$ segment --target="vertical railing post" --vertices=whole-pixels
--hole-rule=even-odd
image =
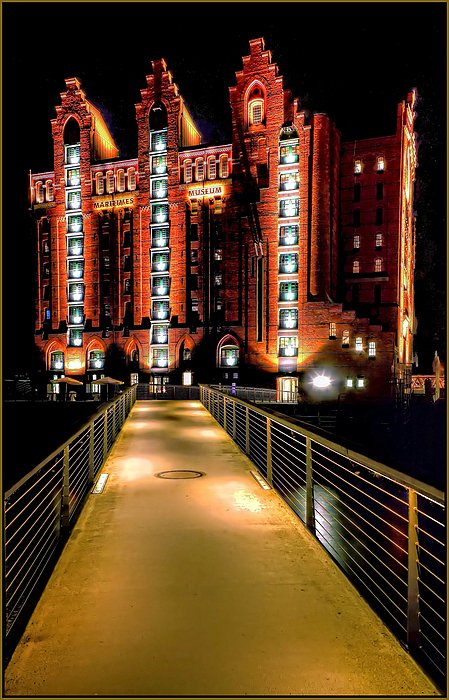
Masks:
[[[232,400],[233,410],[233,433],[232,433],[234,441],[236,438],[236,401],[234,400]]]
[[[271,437],[271,419],[267,417],[266,421],[268,422],[266,426],[267,430],[267,456],[266,454],[267,462],[267,479],[268,483],[272,486],[273,485],[272,481],[272,460]]]
[[[414,650],[418,649],[420,636],[419,615],[418,556],[418,515],[417,492],[413,489],[409,487],[408,524],[408,595],[407,618],[407,643],[409,650]]]
[[[305,525],[312,530],[314,529],[313,504],[313,490],[312,467],[312,461],[311,438],[306,436],[306,492],[305,515]]]
[[[117,406],[117,402],[116,402],[112,404],[112,433],[113,441],[115,441],[116,433],[116,418]]]
[[[226,413],[227,405],[227,401],[226,397],[223,397],[223,427],[226,432],[227,432],[227,418]]]
[[[63,482],[62,497],[61,520],[61,528],[66,530],[69,526],[70,512],[70,496],[69,473],[69,446],[64,447],[63,460]]]
[[[94,478],[94,421],[93,419],[90,426],[89,435],[89,455],[88,474],[88,478],[89,484],[93,484]]]
[[[249,409],[250,408],[246,407],[245,431],[245,450],[248,455],[249,455],[250,451],[250,438],[249,417]]]

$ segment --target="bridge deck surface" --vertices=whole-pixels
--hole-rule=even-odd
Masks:
[[[198,401],[137,401],[102,470],[110,475],[103,493],[90,495],[29,624],[7,668],[5,678],[5,695],[31,696],[232,695],[386,695],[393,696],[438,695],[438,691],[390,633],[298,519],[273,491],[264,491],[249,472],[253,466]],[[190,468],[206,473],[199,479],[155,479],[159,471]]]

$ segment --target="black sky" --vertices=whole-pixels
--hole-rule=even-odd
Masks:
[[[446,92],[446,2],[359,3],[281,2],[182,2],[101,3],[81,2],[22,3],[2,2],[3,50],[3,287],[3,325],[14,331],[14,341],[3,348],[5,367],[25,365],[32,343],[33,260],[31,235],[26,215],[27,171],[40,172],[53,169],[50,121],[67,77],[78,76],[87,95],[102,110],[124,158],[136,156],[136,128],[134,104],[138,101],[153,59],[164,57],[174,78],[208,140],[228,141],[230,137],[229,89],[242,65],[241,57],[249,53],[248,40],[262,35],[288,86],[305,107],[330,114],[346,139],[382,135],[395,132],[396,105],[415,86],[420,96],[417,130],[420,134],[421,199],[425,199],[421,239],[426,254],[417,309],[425,310],[429,273],[433,278],[438,304],[444,303],[445,258]],[[431,342],[445,343],[435,335],[436,322],[426,330],[421,326],[423,350]]]

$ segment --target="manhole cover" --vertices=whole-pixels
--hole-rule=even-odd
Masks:
[[[189,479],[203,477],[204,473],[199,471],[193,470],[172,470],[168,471],[165,471],[155,474],[156,477],[166,479]]]

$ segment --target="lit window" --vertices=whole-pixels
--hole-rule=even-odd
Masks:
[[[223,346],[220,351],[220,366],[225,367],[229,366],[232,367],[236,367],[238,364],[239,354],[239,350],[237,346]]]
[[[281,226],[279,234],[279,246],[291,245],[295,245],[298,243],[298,239],[299,229],[298,225],[292,225],[288,226]]]
[[[191,308],[192,312],[198,312],[198,298],[192,298],[191,301]]]
[[[385,168],[385,164],[384,157],[382,156],[378,156],[377,159],[377,172],[383,172]]]
[[[131,281],[129,278],[124,280],[124,292],[125,294],[129,294],[131,291]]]
[[[168,326],[160,324],[154,324],[152,327],[152,344],[166,344],[168,341]]]
[[[127,171],[128,183],[128,190],[132,191],[136,189],[136,172],[134,167],[130,167]]]
[[[68,264],[68,275],[69,279],[81,279],[83,276],[83,272],[84,264],[83,260],[71,260]]]
[[[299,173],[284,173],[286,174],[281,174],[280,179],[280,191],[287,190],[294,190],[299,188]]]
[[[166,179],[159,179],[152,182],[152,198],[163,198],[167,197],[168,188],[167,190],[168,183]]]
[[[192,180],[192,164],[191,160],[188,160],[184,161],[184,177],[185,183],[190,183]]]
[[[79,209],[81,206],[81,192],[80,190],[76,190],[74,191],[69,191],[67,194],[67,208],[70,209]]]
[[[169,267],[169,253],[161,253],[153,253],[152,258],[152,271],[157,271],[161,272],[164,271],[168,271]]]
[[[118,192],[124,192],[125,188],[125,174],[123,169],[119,169],[117,172],[117,188]]]
[[[152,291],[153,296],[164,296],[169,294],[169,276],[154,276],[152,282],[153,282]]]
[[[334,322],[330,322],[329,325],[329,338],[335,338],[336,336],[336,323]]]
[[[88,369],[103,369],[105,364],[105,353],[100,350],[94,350],[89,352],[88,363]]]
[[[281,146],[280,151],[280,163],[283,164],[296,163],[299,159],[299,147],[296,143],[295,145],[285,145]]]
[[[281,309],[279,317],[279,325],[281,329],[297,329],[298,325],[298,309]]]
[[[354,382],[353,378],[349,377],[347,377],[346,380],[346,387],[349,388],[353,388],[354,384]]]
[[[359,336],[355,338],[355,349],[357,352],[361,352],[363,349],[363,341],[362,337]]]
[[[360,264],[358,260],[354,260],[356,261],[353,261],[353,267],[352,272],[356,274],[360,272]]]
[[[114,191],[114,175],[113,171],[109,170],[111,171],[107,171],[106,176],[106,189],[107,193],[113,193]]]
[[[354,235],[353,240],[353,248],[355,249],[359,249],[360,247],[360,235]]]
[[[69,306],[69,324],[74,325],[81,325],[84,320],[84,306]]]
[[[152,216],[151,221],[154,223],[164,223],[168,222],[169,216],[168,204],[157,204],[152,206]]]
[[[223,276],[221,272],[219,273],[215,273],[214,278],[214,282],[215,286],[221,286],[223,282]]]
[[[168,320],[169,316],[169,304],[168,300],[159,300],[153,302],[152,311],[152,315],[153,319],[158,320]]]
[[[357,388],[364,388],[365,384],[365,378],[363,377],[357,377]]]
[[[80,148],[79,144],[74,146],[66,146],[66,163],[71,164],[78,164],[80,161]]]
[[[169,228],[156,228],[152,230],[152,244],[151,242],[152,247],[156,247],[159,248],[168,246],[168,234]]]
[[[371,357],[375,357],[376,355],[376,342],[374,341],[369,341],[368,346],[368,356]]]
[[[213,181],[216,177],[216,163],[215,156],[212,156],[208,158],[208,178]]]
[[[292,357],[297,356],[298,352],[298,338],[294,336],[289,337],[279,337],[279,356],[284,357]]]
[[[298,282],[280,282],[280,288],[279,297],[280,301],[296,301],[298,298]]]
[[[382,271],[383,263],[382,258],[376,258],[375,261],[375,272],[380,272]]]
[[[84,285],[81,283],[74,283],[69,285],[68,298],[69,301],[83,301],[84,295]]]
[[[95,178],[95,184],[96,194],[101,196],[104,192],[104,181],[102,173],[98,172],[100,173],[96,173]]]
[[[48,202],[52,202],[54,198],[53,183],[51,180],[47,180],[46,183],[46,201]]]
[[[298,216],[299,212],[299,199],[288,199],[280,201],[280,206],[279,217],[294,217]]]
[[[35,192],[36,202],[39,203],[43,203],[44,199],[44,195],[43,184],[41,181],[37,181],[35,185]]]
[[[219,159],[219,168],[220,178],[227,178],[229,174],[228,157],[226,154],[222,154]]]
[[[342,337],[342,346],[349,346],[350,340],[350,331],[348,330],[343,330]]]
[[[382,247],[383,243],[383,237],[382,233],[376,233],[375,242],[375,247],[378,248]]]
[[[152,366],[155,367],[168,367],[168,348],[154,348],[152,351],[152,359],[153,357]]]
[[[79,329],[70,328],[68,331],[68,341],[67,341],[69,346],[79,347],[82,346],[82,331],[83,330]]]
[[[255,99],[250,102],[248,106],[248,121],[249,125],[254,125],[262,123],[264,118],[264,103],[263,99]]]
[[[82,226],[83,222],[82,215],[71,215],[67,217],[67,221],[68,231],[71,232],[77,232],[75,233],[82,231]]]
[[[61,351],[55,351],[50,354],[50,370],[64,370],[64,353]]]
[[[78,168],[69,168],[66,172],[66,184],[69,186],[76,186],[80,185],[80,169]]]
[[[166,150],[167,138],[167,132],[161,132],[159,133],[155,133],[151,134],[151,151],[161,151]]]
[[[202,181],[204,178],[204,163],[203,158],[197,158],[195,162],[195,169],[196,167],[195,177],[196,181]]]
[[[355,160],[354,163],[354,174],[361,174],[362,170],[362,165],[361,160]]]
[[[222,249],[215,249],[214,254],[214,259],[217,261],[221,261],[223,257],[223,253]]]
[[[284,253],[279,255],[279,273],[294,273],[298,271],[298,253]]]

